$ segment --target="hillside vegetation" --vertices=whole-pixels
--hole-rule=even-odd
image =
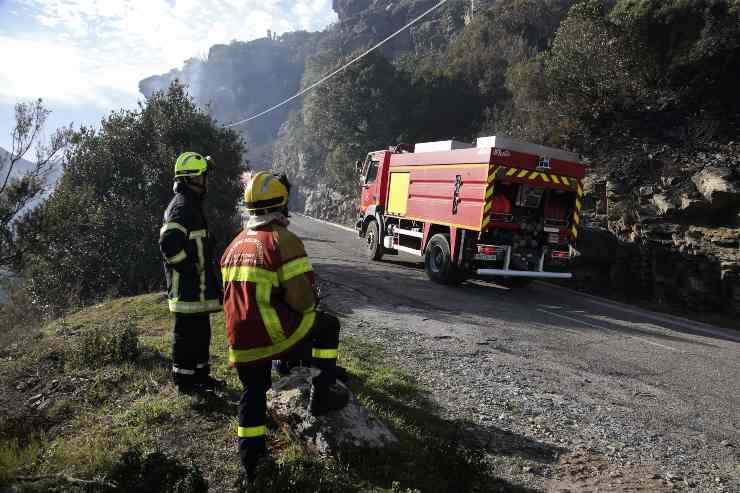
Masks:
[[[234,371],[227,368],[225,333],[221,314],[212,316],[213,332],[211,351],[214,374],[228,381],[226,392],[201,400],[178,394],[169,380],[171,325],[164,292],[106,301],[47,324],[36,334],[15,333],[13,343],[5,339],[0,359],[0,487],[10,485],[22,492],[60,491],[65,492],[106,491],[168,492],[234,491],[239,469],[236,440],[237,408],[241,387]],[[409,375],[385,366],[382,350],[361,340],[343,340],[339,363],[348,369],[350,387],[361,402],[390,426],[400,439],[400,445],[380,451],[343,449],[337,457],[316,457],[285,428],[270,420],[268,444],[279,465],[272,476],[258,484],[257,491],[282,492],[380,492],[445,491],[518,491],[493,475],[481,449],[459,442],[458,429],[466,425],[436,418],[428,394]]]

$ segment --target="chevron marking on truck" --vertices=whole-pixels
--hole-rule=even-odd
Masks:
[[[573,183],[569,177],[561,175],[552,174],[541,171],[532,171],[518,168],[501,166],[495,166],[492,170],[489,176],[489,187],[488,191],[492,190],[491,185],[491,180],[502,176],[518,178],[522,179],[525,178],[532,181],[540,180],[546,183],[552,183],[556,185],[564,185],[569,188],[573,188]],[[488,199],[489,195],[485,198]]]
[[[578,235],[578,231],[577,228],[580,224],[580,212],[582,205],[583,188],[579,180],[576,184],[576,189],[577,197],[575,203],[576,206],[573,215],[573,225],[571,231],[574,239],[577,239]]]
[[[494,166],[489,170],[489,174],[487,180],[487,187],[485,197],[486,202],[484,206],[481,230],[484,230],[488,225],[490,221],[490,215],[489,213],[492,207],[493,201],[495,180],[501,170],[502,172],[505,168],[501,166]],[[516,168],[510,168],[510,170],[516,171]]]
[[[534,171],[518,168],[502,166],[494,166],[491,170],[489,176],[487,193],[490,193],[493,189],[492,180],[503,177],[525,178],[532,181],[540,180],[546,183],[552,183],[556,185],[564,185],[570,189],[573,189],[575,180],[566,176],[547,173],[540,171]],[[486,199],[488,200],[491,196],[487,194]]]

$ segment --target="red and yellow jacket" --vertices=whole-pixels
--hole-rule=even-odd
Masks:
[[[314,274],[301,240],[281,225],[271,223],[255,229],[242,231],[227,248],[221,260],[221,267],[224,286],[224,313],[229,346],[229,360],[232,365],[250,364],[272,359],[289,350],[304,338],[312,328],[315,319]]]

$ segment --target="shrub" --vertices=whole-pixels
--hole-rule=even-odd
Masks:
[[[15,474],[25,466],[34,462],[39,454],[41,448],[39,442],[32,439],[24,446],[20,443],[18,439],[11,439],[13,440],[0,441],[0,485],[9,482]]]
[[[7,348],[12,343],[25,336],[32,335],[39,330],[44,315],[37,305],[32,303],[30,290],[25,284],[14,279],[10,282],[0,282],[0,290],[4,290],[6,299],[0,301],[0,348]]]
[[[144,454],[139,448],[133,448],[124,453],[119,462],[114,465],[108,475],[109,479],[117,484],[120,491],[135,491],[141,493],[204,493],[208,491],[208,484],[198,467],[193,464],[184,464],[175,458],[160,452],[155,452]]]
[[[95,325],[82,331],[73,343],[68,360],[79,366],[94,368],[107,364],[120,364],[137,360],[140,352],[136,325],[129,319],[118,319],[106,325]]]

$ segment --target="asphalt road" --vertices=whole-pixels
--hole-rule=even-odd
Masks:
[[[677,436],[687,449],[707,448],[707,460],[721,461],[724,473],[740,472],[731,462],[737,459],[740,448],[740,333],[672,317],[562,289],[540,282],[524,288],[509,290],[489,281],[470,281],[456,287],[439,286],[428,280],[419,259],[407,255],[387,256],[379,263],[365,259],[362,240],[352,232],[301,216],[291,218],[291,229],[303,239],[321,283],[329,286],[326,304],[345,316],[391,326],[433,339],[454,338],[462,353],[469,354],[487,343],[516,358],[517,363],[543,375],[540,391],[574,396],[593,405],[590,409],[601,409],[602,401],[613,414],[625,413],[643,436]]]

